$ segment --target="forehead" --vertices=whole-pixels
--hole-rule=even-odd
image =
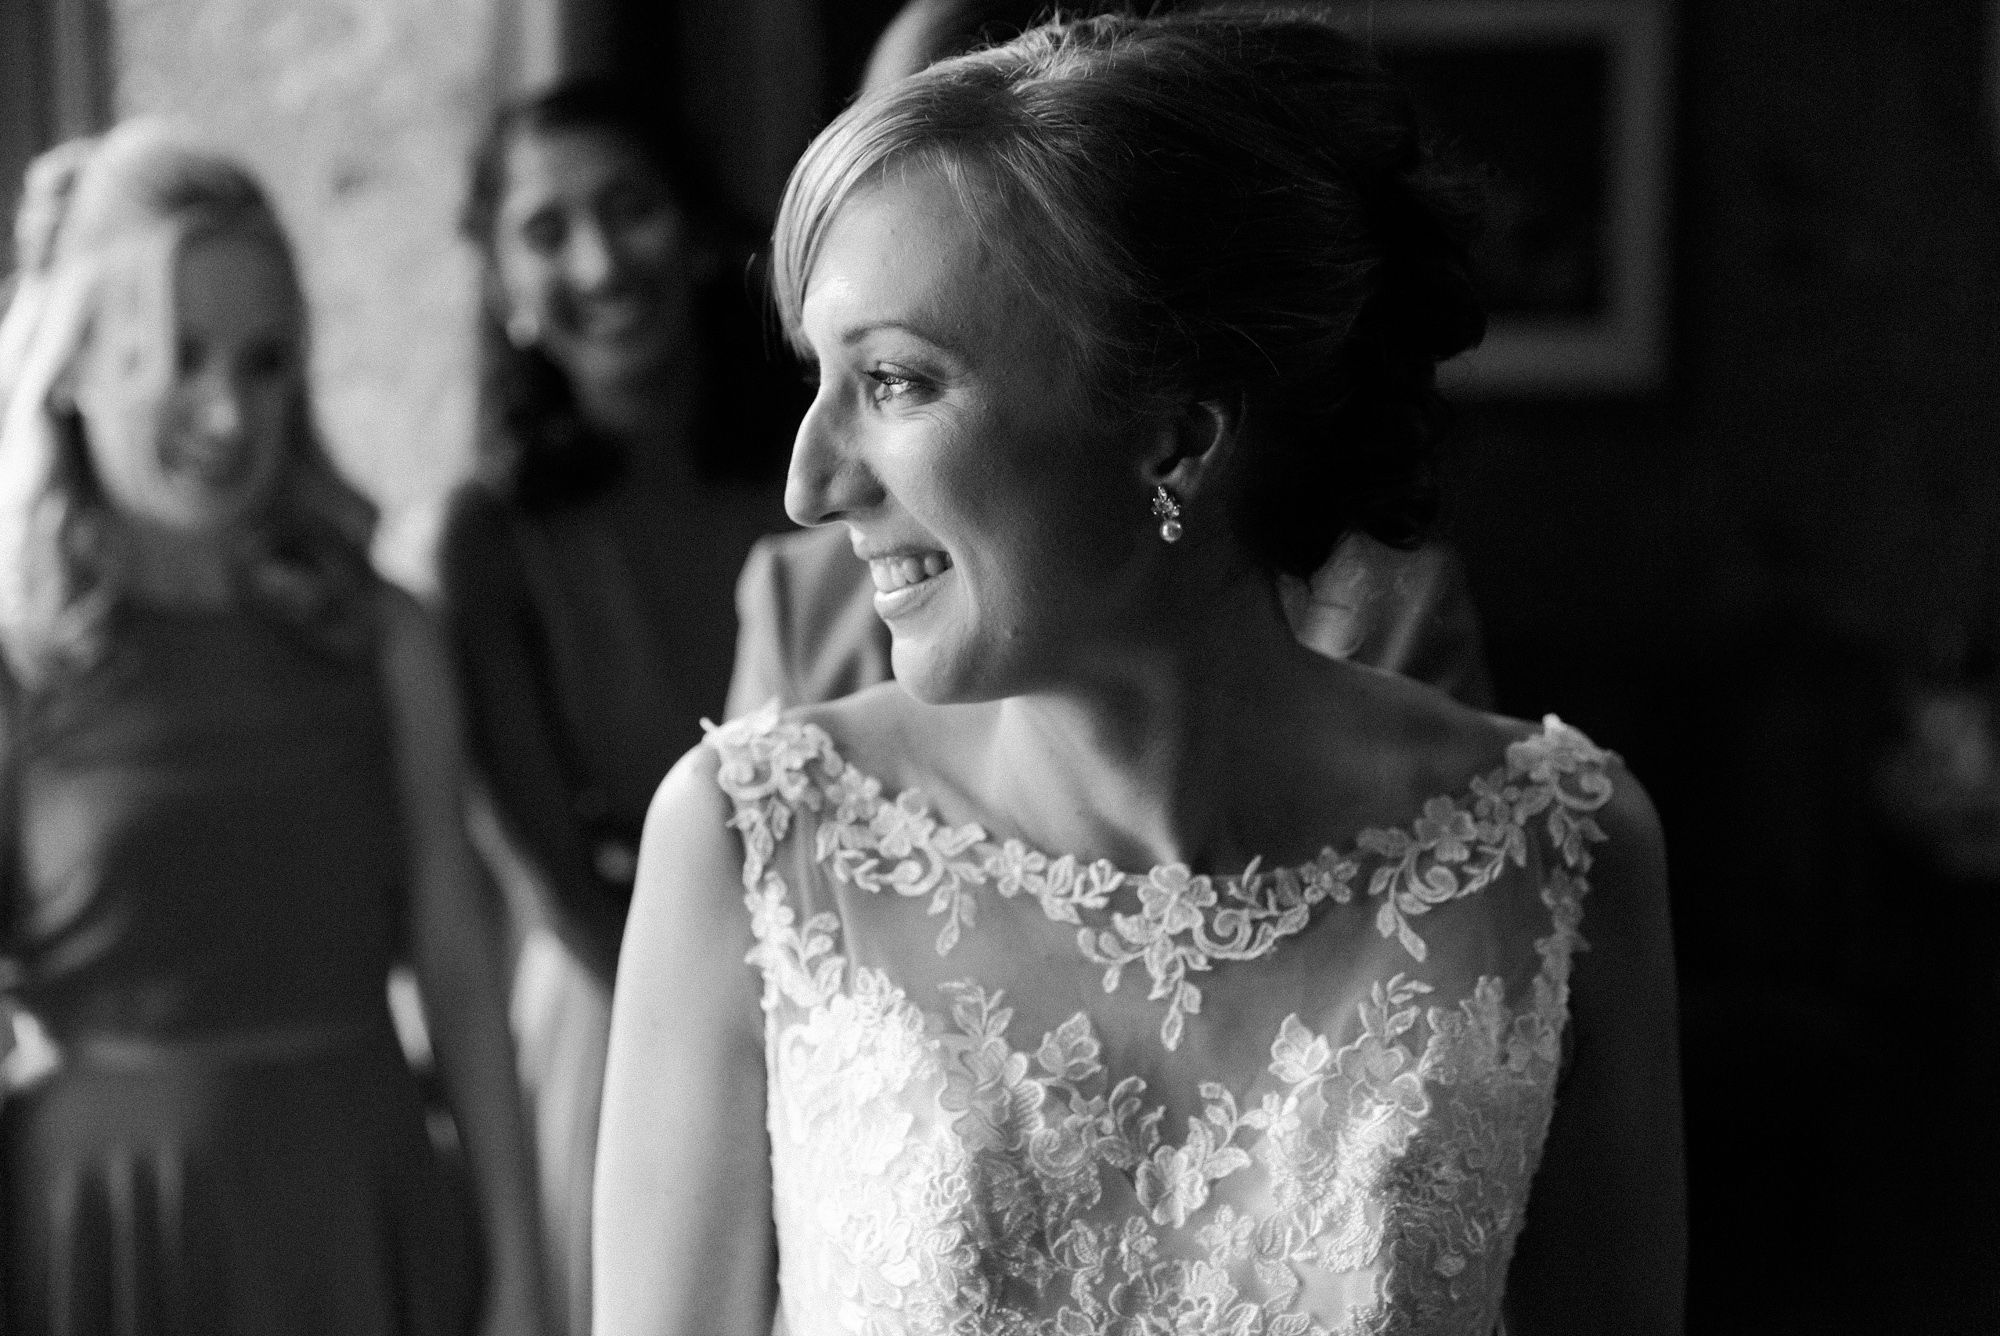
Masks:
[[[606,128],[580,128],[550,131],[532,131],[519,135],[509,144],[505,156],[505,207],[516,212],[536,207],[547,201],[586,198],[615,182],[636,181],[660,185],[658,174],[629,137]]]
[[[1044,323],[956,190],[934,170],[893,173],[852,193],[833,215],[807,278],[800,314],[809,336],[841,335],[849,328],[875,323],[915,323],[971,342],[990,341],[1003,331]]]
[[[302,303],[289,261],[273,238],[256,227],[233,227],[192,235],[181,244],[174,265],[174,305],[178,324],[184,329],[219,334],[289,330],[300,321]]]

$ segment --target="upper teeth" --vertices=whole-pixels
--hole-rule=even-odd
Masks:
[[[868,562],[874,586],[878,592],[890,592],[912,585],[939,574],[950,567],[950,560],[943,552],[933,551],[918,555],[876,558]]]

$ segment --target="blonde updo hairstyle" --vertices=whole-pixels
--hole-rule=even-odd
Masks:
[[[1423,538],[1436,514],[1437,363],[1477,343],[1485,324],[1465,267],[1474,214],[1465,180],[1441,168],[1426,150],[1410,100],[1357,44],[1316,11],[1220,11],[1146,19],[1118,16],[1045,24],[1006,44],[938,63],[851,106],[816,139],[793,172],[775,229],[773,279],[780,316],[796,342],[806,283],[832,221],[846,198],[892,171],[932,171],[950,187],[983,239],[1067,338],[1093,407],[1112,421],[1214,399],[1241,406],[1246,454],[1231,527],[1249,552],[1269,569],[1308,577],[1351,529],[1405,546]]]
[[[253,236],[270,245],[297,282],[294,256],[268,199],[248,170],[161,122],[137,119],[111,130],[88,151],[56,223],[43,279],[45,288],[0,429],[0,645],[15,671],[34,681],[62,668],[87,668],[115,648],[115,625],[130,588],[129,552],[116,515],[95,474],[82,418],[66,386],[79,359],[118,316],[131,317],[118,301],[143,287],[155,300],[144,308],[161,326],[143,333],[162,342],[150,352],[171,369],[175,353],[171,294],[178,257],[195,241],[221,233]],[[376,518],[376,507],[341,477],[317,436],[302,376],[283,463],[264,505],[229,538],[242,602],[297,625],[341,652],[360,652],[371,640],[374,579],[366,552]]]

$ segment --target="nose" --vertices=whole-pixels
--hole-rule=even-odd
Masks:
[[[212,377],[201,389],[197,419],[202,432],[214,440],[233,440],[243,432],[245,417],[242,392],[239,387],[226,377]]]
[[[785,505],[788,516],[803,527],[830,523],[871,507],[881,499],[882,488],[872,471],[852,447],[852,430],[844,421],[838,397],[823,388],[807,409],[796,435],[786,483]]]
[[[571,228],[565,266],[571,282],[580,292],[595,292],[608,284],[618,268],[618,258],[604,229],[594,222],[586,222]]]

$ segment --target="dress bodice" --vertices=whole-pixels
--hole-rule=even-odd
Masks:
[[[712,734],[745,852],[743,878],[764,990],[769,1123],[784,1312],[792,1336],[832,1333],[1408,1333],[1483,1336],[1494,1328],[1562,1066],[1569,975],[1600,808],[1612,793],[1606,755],[1553,717],[1457,794],[1432,797],[1407,827],[1371,828],[1303,865],[1213,878],[1171,865],[1138,875],[989,838],[980,825],[942,822],[918,793],[892,794],[845,762],[825,732],[765,710]]]
[[[388,704],[374,653],[340,654],[298,629],[250,612],[201,613],[124,609],[113,653],[98,667],[24,695],[18,730],[22,893],[15,932],[26,973],[18,994],[60,1038],[89,1032],[156,1037],[384,1018],[384,983],[401,929],[406,870]]]

